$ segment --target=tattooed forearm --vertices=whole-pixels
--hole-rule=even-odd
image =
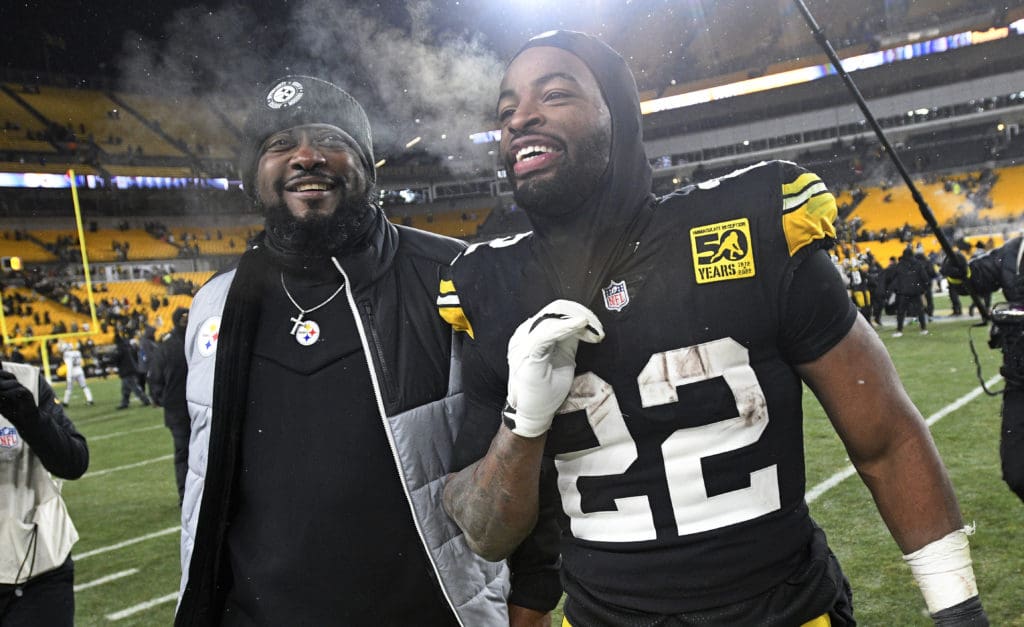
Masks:
[[[502,426],[493,440],[485,457],[456,474],[450,476],[443,495],[445,509],[463,531],[471,548],[486,559],[494,561],[506,558],[529,533],[536,523],[538,508],[538,489],[541,460],[546,437],[523,439]]]

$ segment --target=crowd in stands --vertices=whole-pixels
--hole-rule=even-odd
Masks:
[[[130,242],[124,241],[112,240],[111,246],[113,251],[116,253],[116,257],[118,261],[127,261],[130,248]]]

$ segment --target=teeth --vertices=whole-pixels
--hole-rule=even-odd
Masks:
[[[543,153],[555,152],[555,149],[545,146],[537,145],[522,147],[516,154],[516,161],[519,162],[526,160],[528,155],[530,159]]]
[[[299,192],[312,191],[327,191],[329,187],[326,183],[303,183],[295,186],[295,191]]]

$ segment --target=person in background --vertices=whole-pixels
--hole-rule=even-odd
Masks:
[[[93,405],[94,403],[92,394],[87,382],[83,365],[83,356],[80,350],[69,343],[65,343],[61,345],[62,357],[66,370],[66,386],[63,398],[63,402],[64,406],[69,406],[72,396],[73,384],[77,384],[81,389],[88,405]]]
[[[957,279],[949,280],[953,278],[945,274],[948,269],[959,275],[963,274],[955,269],[967,266],[967,259],[959,245],[954,245],[954,255],[959,261],[955,263],[948,258],[944,258],[940,268],[941,275],[947,279],[947,290],[951,303],[952,311],[952,315],[958,317],[963,315],[963,311],[961,297],[967,295],[962,284],[962,279]]]
[[[151,400],[139,384],[138,372],[138,362],[135,348],[132,343],[121,328],[117,327],[114,334],[115,351],[115,359],[121,384],[121,402],[115,409],[128,409],[131,395],[135,394],[145,407],[151,405]]]
[[[896,265],[891,290],[895,293],[897,300],[897,330],[893,333],[893,337],[902,337],[905,319],[908,314],[917,317],[920,327],[920,334],[927,335],[927,316],[924,300],[924,294],[929,289],[930,281],[927,270],[915,256],[909,244],[905,249]]]
[[[60,479],[77,479],[86,472],[90,460],[86,440],[76,429],[38,368],[30,365],[2,362],[0,374],[0,538],[4,539],[0,553],[0,625],[7,627],[70,627],[74,625],[74,567],[70,552],[79,536],[61,497]]]
[[[147,388],[147,383],[153,359],[157,350],[157,345],[155,337],[156,330],[153,326],[146,324],[140,334],[139,333],[137,355],[138,359],[138,378],[140,387],[144,392]],[[150,397],[152,394],[152,389],[150,388]]]
[[[915,259],[924,270],[928,280],[923,293],[924,301],[924,309],[928,322],[932,321],[934,317],[934,290],[940,277],[934,258],[934,254],[926,256],[920,246],[914,253]]]
[[[172,314],[172,329],[154,351],[150,364],[149,381],[153,403],[163,408],[165,425],[171,432],[173,444],[175,476],[178,493],[179,508],[183,502],[187,468],[189,439],[191,430],[186,398],[187,363],[185,359],[185,336],[188,320],[188,309],[180,306]]]
[[[991,247],[980,241],[976,241],[973,245],[974,252],[970,254],[971,260],[985,256]],[[991,309],[992,291],[981,291],[982,300],[986,309]],[[968,312],[968,316],[974,317],[976,308],[972,298],[969,302]],[[965,248],[965,253],[969,253],[972,247],[969,243]]]

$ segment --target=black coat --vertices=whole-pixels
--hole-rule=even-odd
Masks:
[[[970,261],[971,276],[970,284],[978,294],[988,294],[1002,289],[1007,301],[1020,303],[1024,301],[1024,279],[1019,269],[1019,257],[1022,239],[1018,237],[1010,240],[1000,247],[978,256]]]
[[[138,363],[136,354],[128,339],[120,335],[115,335],[115,341],[116,351],[115,358],[118,370],[119,376],[123,377],[128,376],[137,376],[138,372]]]
[[[186,394],[187,363],[184,350],[185,335],[184,330],[175,329],[161,342],[153,357],[150,366],[149,381],[154,400],[164,408],[165,424],[169,427],[177,425],[188,425],[190,421],[187,407]]]
[[[922,295],[928,287],[930,280],[927,270],[918,260],[911,255],[904,255],[896,265],[892,291],[899,295],[906,296]]]

